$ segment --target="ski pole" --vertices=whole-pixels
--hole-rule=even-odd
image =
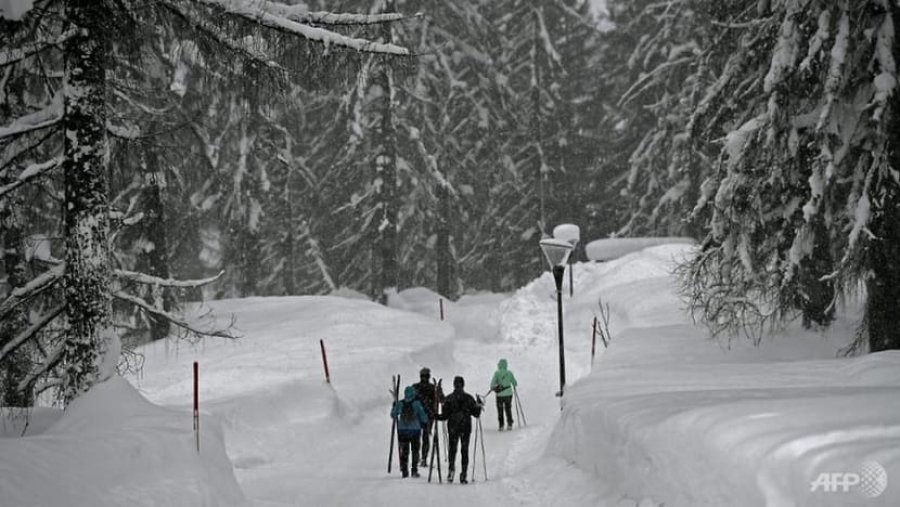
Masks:
[[[481,435],[481,447],[483,459],[483,469],[485,481],[488,480],[486,468],[486,458],[484,445],[483,426],[479,417],[478,424],[478,430]]]
[[[516,387],[514,386],[513,388],[515,400],[517,407],[517,412],[519,412],[519,416],[521,420],[523,426],[527,426],[527,421],[525,417],[524,409],[521,403],[519,396],[518,396]]]
[[[471,470],[472,481],[475,482],[475,472],[477,469],[478,429],[477,424],[474,432],[474,438],[473,447],[474,451],[472,455],[472,460],[470,468],[466,470],[467,475],[470,470]],[[480,423],[480,417],[479,417],[476,424]]]

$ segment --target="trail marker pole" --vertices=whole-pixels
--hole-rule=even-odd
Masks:
[[[592,333],[591,359],[591,366],[593,367],[595,355],[596,347],[597,325],[597,320],[596,315],[593,320]]]
[[[330,377],[325,346],[324,345],[324,340],[320,338],[320,344],[323,363],[326,383],[330,384]]]
[[[200,452],[200,439],[199,408],[199,366],[197,361],[193,361],[193,366],[193,427],[195,435],[196,448],[198,453]]]
[[[440,298],[439,301],[440,316],[440,320],[443,321],[444,319],[444,311],[443,298]]]

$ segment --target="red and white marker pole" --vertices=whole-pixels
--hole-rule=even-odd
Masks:
[[[327,357],[323,339],[320,339],[320,344],[323,363],[326,383],[330,383],[330,377],[328,365],[327,361]]]
[[[196,447],[198,454],[200,451],[200,439],[199,408],[199,370],[198,361],[193,361],[193,384],[194,388],[193,393],[193,426],[195,435]]]

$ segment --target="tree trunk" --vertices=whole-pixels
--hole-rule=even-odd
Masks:
[[[111,306],[108,291],[110,280],[108,180],[107,170],[108,146],[106,134],[105,89],[105,71],[107,64],[108,41],[102,24],[107,14],[103,3],[92,0],[68,0],[66,10],[68,21],[79,28],[65,45],[65,110],[63,125],[65,131],[63,172],[64,176],[64,205],[65,267],[63,282],[67,321],[63,362],[65,369],[63,399],[67,403],[90,388],[105,373],[102,368],[105,355],[118,349],[104,340],[104,332],[110,323]]]
[[[835,297],[833,280],[823,279],[830,271],[833,264],[828,239],[828,232],[821,216],[818,214],[811,225],[811,232],[814,236],[814,244],[811,256],[801,262],[799,277],[802,293],[799,304],[802,314],[802,322],[804,327],[808,329],[815,325],[826,327],[830,325],[834,317],[834,309],[832,303]]]
[[[144,216],[142,223],[142,236],[150,245],[140,254],[139,265],[149,274],[166,280],[170,277],[168,258],[168,242],[162,196],[162,190],[166,185],[165,175],[160,167],[158,157],[155,151],[155,146],[145,144],[143,151],[144,184],[141,190],[141,199]],[[147,299],[150,304],[168,312],[175,306],[171,289],[157,286],[150,286],[150,295]],[[170,321],[149,314],[151,342],[166,338],[170,331]]]
[[[548,175],[546,174],[544,156],[542,148],[541,103],[541,77],[539,61],[539,55],[541,50],[540,31],[541,0],[536,0],[533,12],[533,38],[531,52],[531,73],[532,123],[531,127],[532,143],[537,153],[535,158],[537,166],[536,172],[538,188],[538,223],[542,234],[546,231],[545,201],[546,184]]]
[[[2,238],[4,270],[7,277],[7,285],[9,292],[26,284],[26,266],[23,231],[21,225],[21,210],[23,205],[18,193],[8,195],[5,202],[0,202],[0,234]],[[5,357],[0,365],[0,406],[15,407],[31,407],[34,401],[32,386],[28,386],[23,392],[18,389],[19,384],[26,378],[30,370],[30,358],[28,352],[28,345],[23,345]],[[11,315],[0,322],[0,348],[11,341],[17,334],[26,329],[29,323],[26,306],[22,305],[12,311]],[[6,178],[0,177],[0,187],[11,182]]]
[[[376,83],[381,89],[383,97],[380,132],[380,148],[375,161],[376,197],[380,211],[379,215],[377,249],[380,260],[380,272],[378,293],[378,299],[381,304],[387,304],[387,290],[398,286],[397,245],[397,183],[395,138],[396,134],[393,122],[393,76],[390,68],[385,65],[379,73]],[[382,26],[382,37],[385,42],[392,43],[392,29],[389,23]],[[394,12],[394,1],[386,1],[385,12]]]
[[[442,184],[438,184],[437,193],[439,210],[437,230],[436,252],[437,260],[437,292],[441,295],[451,299],[455,299],[451,285],[452,263],[450,248],[450,201],[447,189]]]
[[[900,171],[900,91],[895,87],[885,114],[889,115],[886,128],[888,165],[895,174],[881,174],[880,196],[869,196],[873,204],[873,222],[870,228],[875,237],[869,243],[869,263],[873,274],[867,281],[866,321],[868,326],[869,352],[900,349],[900,326],[897,321],[900,308],[900,217],[900,188],[895,177],[896,171]],[[894,27],[900,27],[900,7],[891,5]],[[893,53],[896,58],[900,53],[900,38],[894,38]]]

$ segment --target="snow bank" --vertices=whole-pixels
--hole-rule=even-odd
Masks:
[[[596,283],[581,295],[570,302],[565,322],[586,320],[598,294],[611,305],[613,341],[589,374],[568,388],[563,415],[552,436],[547,454],[569,461],[618,491],[618,495],[638,499],[651,498],[668,506],[815,505],[900,505],[900,376],[900,352],[888,352],[850,359],[835,359],[837,351],[851,339],[854,318],[840,319],[828,333],[816,334],[792,327],[769,338],[759,349],[739,340],[727,345],[707,339],[705,330],[694,325],[683,312],[670,276],[671,260],[681,246],[648,249],[591,269]],[[874,498],[866,498],[860,486],[844,491],[810,490],[822,473],[859,473],[868,462],[883,467],[888,479],[887,488]],[[521,307],[530,299],[520,292],[514,305]],[[546,281],[538,281],[541,293],[551,288]]]
[[[62,415],[57,411],[58,420],[43,432],[31,431],[25,437],[9,436],[0,439],[0,504],[19,507],[40,506],[98,507],[103,506],[223,506],[246,505],[246,501],[238,486],[226,453],[221,429],[214,418],[201,417],[201,453],[196,452],[190,411],[165,409],[150,403],[122,378],[113,377],[73,402]],[[55,418],[43,409],[37,420]]]
[[[585,249],[586,255],[589,260],[596,261],[607,261],[619,258],[625,255],[636,252],[655,246],[674,244],[695,244],[696,242],[690,238],[668,237],[652,238],[607,238],[592,241],[586,244]]]

